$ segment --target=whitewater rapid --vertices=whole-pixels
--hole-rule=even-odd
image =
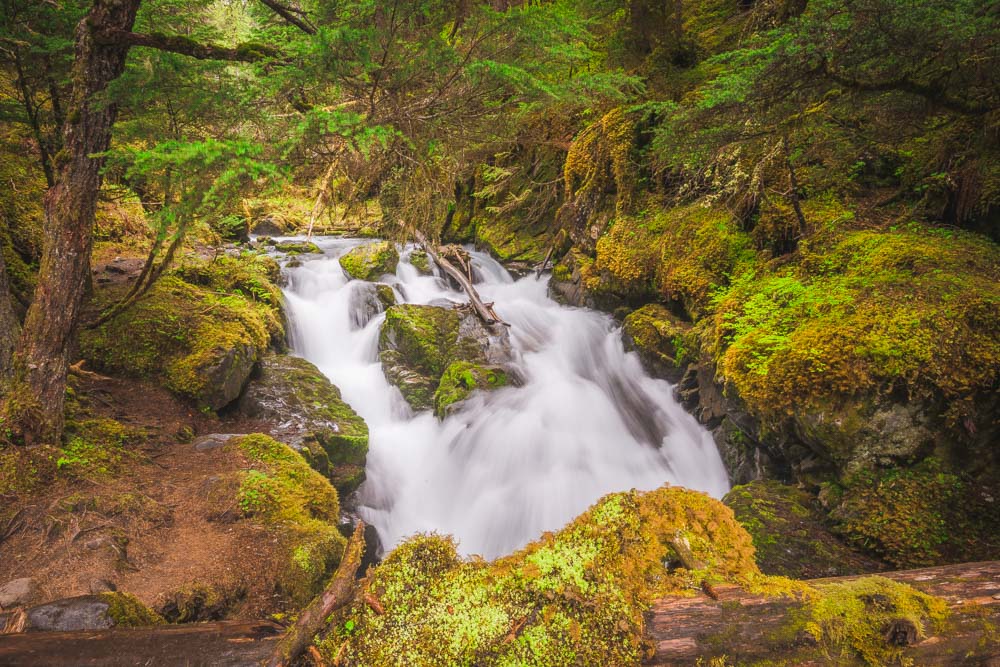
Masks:
[[[347,278],[336,258],[367,239],[314,238],[324,253],[285,269],[285,293],[293,352],[313,362],[341,390],[343,397],[371,428],[366,481],[358,492],[358,514],[377,529],[384,549],[417,532],[453,534],[462,553],[492,558],[512,552],[546,531],[558,529],[608,492],[656,488],[668,482],[720,496],[729,488],[726,472],[710,434],[674,400],[670,383],[648,376],[635,354],[624,351],[619,329],[609,316],[586,309],[565,307],[546,297],[548,277],[513,279],[504,268],[484,253],[471,252],[479,292],[508,323],[523,386],[475,394],[443,422],[428,412],[414,414],[397,389],[385,380],[378,358],[378,333],[385,316],[363,313],[365,283]],[[409,262],[406,248],[395,274],[383,277],[400,303],[435,304],[467,300],[436,276],[421,276]]]

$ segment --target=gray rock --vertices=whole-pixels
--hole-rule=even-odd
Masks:
[[[260,350],[254,345],[238,345],[224,351],[216,361],[199,372],[207,381],[206,387],[198,398],[202,404],[214,410],[218,410],[228,405],[237,399],[246,385],[260,357]]]
[[[98,597],[92,596],[83,596],[55,601],[28,609],[28,628],[34,631],[62,631],[101,630],[113,627],[114,623],[108,613],[110,605]]]
[[[25,604],[31,601],[37,595],[37,586],[33,578],[20,578],[8,582],[0,586],[0,608],[8,608]]]
[[[193,442],[193,448],[199,452],[208,452],[222,447],[232,439],[240,436],[240,434],[209,434],[196,438]]]

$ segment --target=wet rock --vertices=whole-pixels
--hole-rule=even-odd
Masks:
[[[342,399],[339,390],[312,364],[304,359],[271,353],[262,360],[259,370],[239,400],[238,409],[248,417],[269,421],[273,424],[272,435],[303,454],[312,467],[331,478],[341,495],[354,491],[363,480],[363,471],[368,448],[368,426]]]
[[[38,592],[37,585],[34,579],[30,578],[19,578],[7,582],[0,587],[0,608],[9,608],[25,604],[31,602]]]
[[[399,255],[394,245],[390,242],[380,242],[359,246],[342,255],[339,260],[341,266],[350,277],[358,280],[373,281],[385,274],[394,273],[399,260]]]
[[[200,373],[205,379],[205,384],[198,397],[200,403],[214,410],[218,410],[230,404],[239,397],[251,374],[260,356],[260,349],[253,345],[236,345],[227,349],[222,350],[213,362],[203,367]]]
[[[251,231],[252,235],[269,237],[274,236],[280,236],[286,233],[287,229],[283,223],[272,217],[267,217],[253,224]]]
[[[629,314],[623,322],[622,335],[626,349],[636,351],[649,373],[655,376],[661,377],[672,383],[677,383],[683,376],[687,366],[688,357],[693,354],[697,341],[692,339],[690,325],[682,322],[663,306],[656,304],[649,304]]]
[[[886,569],[883,563],[855,551],[835,537],[825,525],[816,499],[802,490],[773,481],[756,481],[746,485],[734,487],[723,499],[723,503],[733,509],[735,517],[752,536],[758,565],[763,573],[802,579],[853,575],[880,571]]]
[[[433,273],[428,254],[424,250],[416,249],[409,254],[409,263],[422,275],[432,275]]]
[[[477,391],[491,391],[508,385],[510,381],[507,372],[500,366],[488,366],[462,361],[457,361],[449,365],[442,376],[434,396],[434,412],[441,419],[454,410],[457,405],[464,401],[473,393]]]
[[[472,314],[463,314],[453,308],[406,304],[389,308],[380,335],[379,347],[383,370],[388,380],[400,389],[403,396],[415,410],[431,409],[434,405],[434,395],[447,368],[455,362],[500,365],[510,361],[512,357],[509,335],[505,327],[486,327]]]
[[[292,255],[301,254],[322,254],[322,251],[316,244],[309,241],[285,241],[278,242],[273,246],[277,251]]]
[[[395,304],[395,296],[390,286],[382,283],[375,283],[360,282],[354,283],[350,298],[350,310],[351,324],[354,329],[364,328],[376,315],[382,312],[387,308]]]

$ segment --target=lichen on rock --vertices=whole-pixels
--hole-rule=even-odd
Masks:
[[[351,278],[359,280],[374,281],[383,275],[395,272],[399,259],[399,255],[394,244],[387,241],[367,244],[352,249],[339,258],[340,265]]]

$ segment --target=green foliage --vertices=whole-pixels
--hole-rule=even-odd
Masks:
[[[129,449],[143,442],[144,435],[141,431],[124,425],[112,419],[89,419],[67,424],[65,435],[66,439],[55,465],[61,474],[79,478],[98,479],[119,473],[128,462],[134,459],[135,453]]]

